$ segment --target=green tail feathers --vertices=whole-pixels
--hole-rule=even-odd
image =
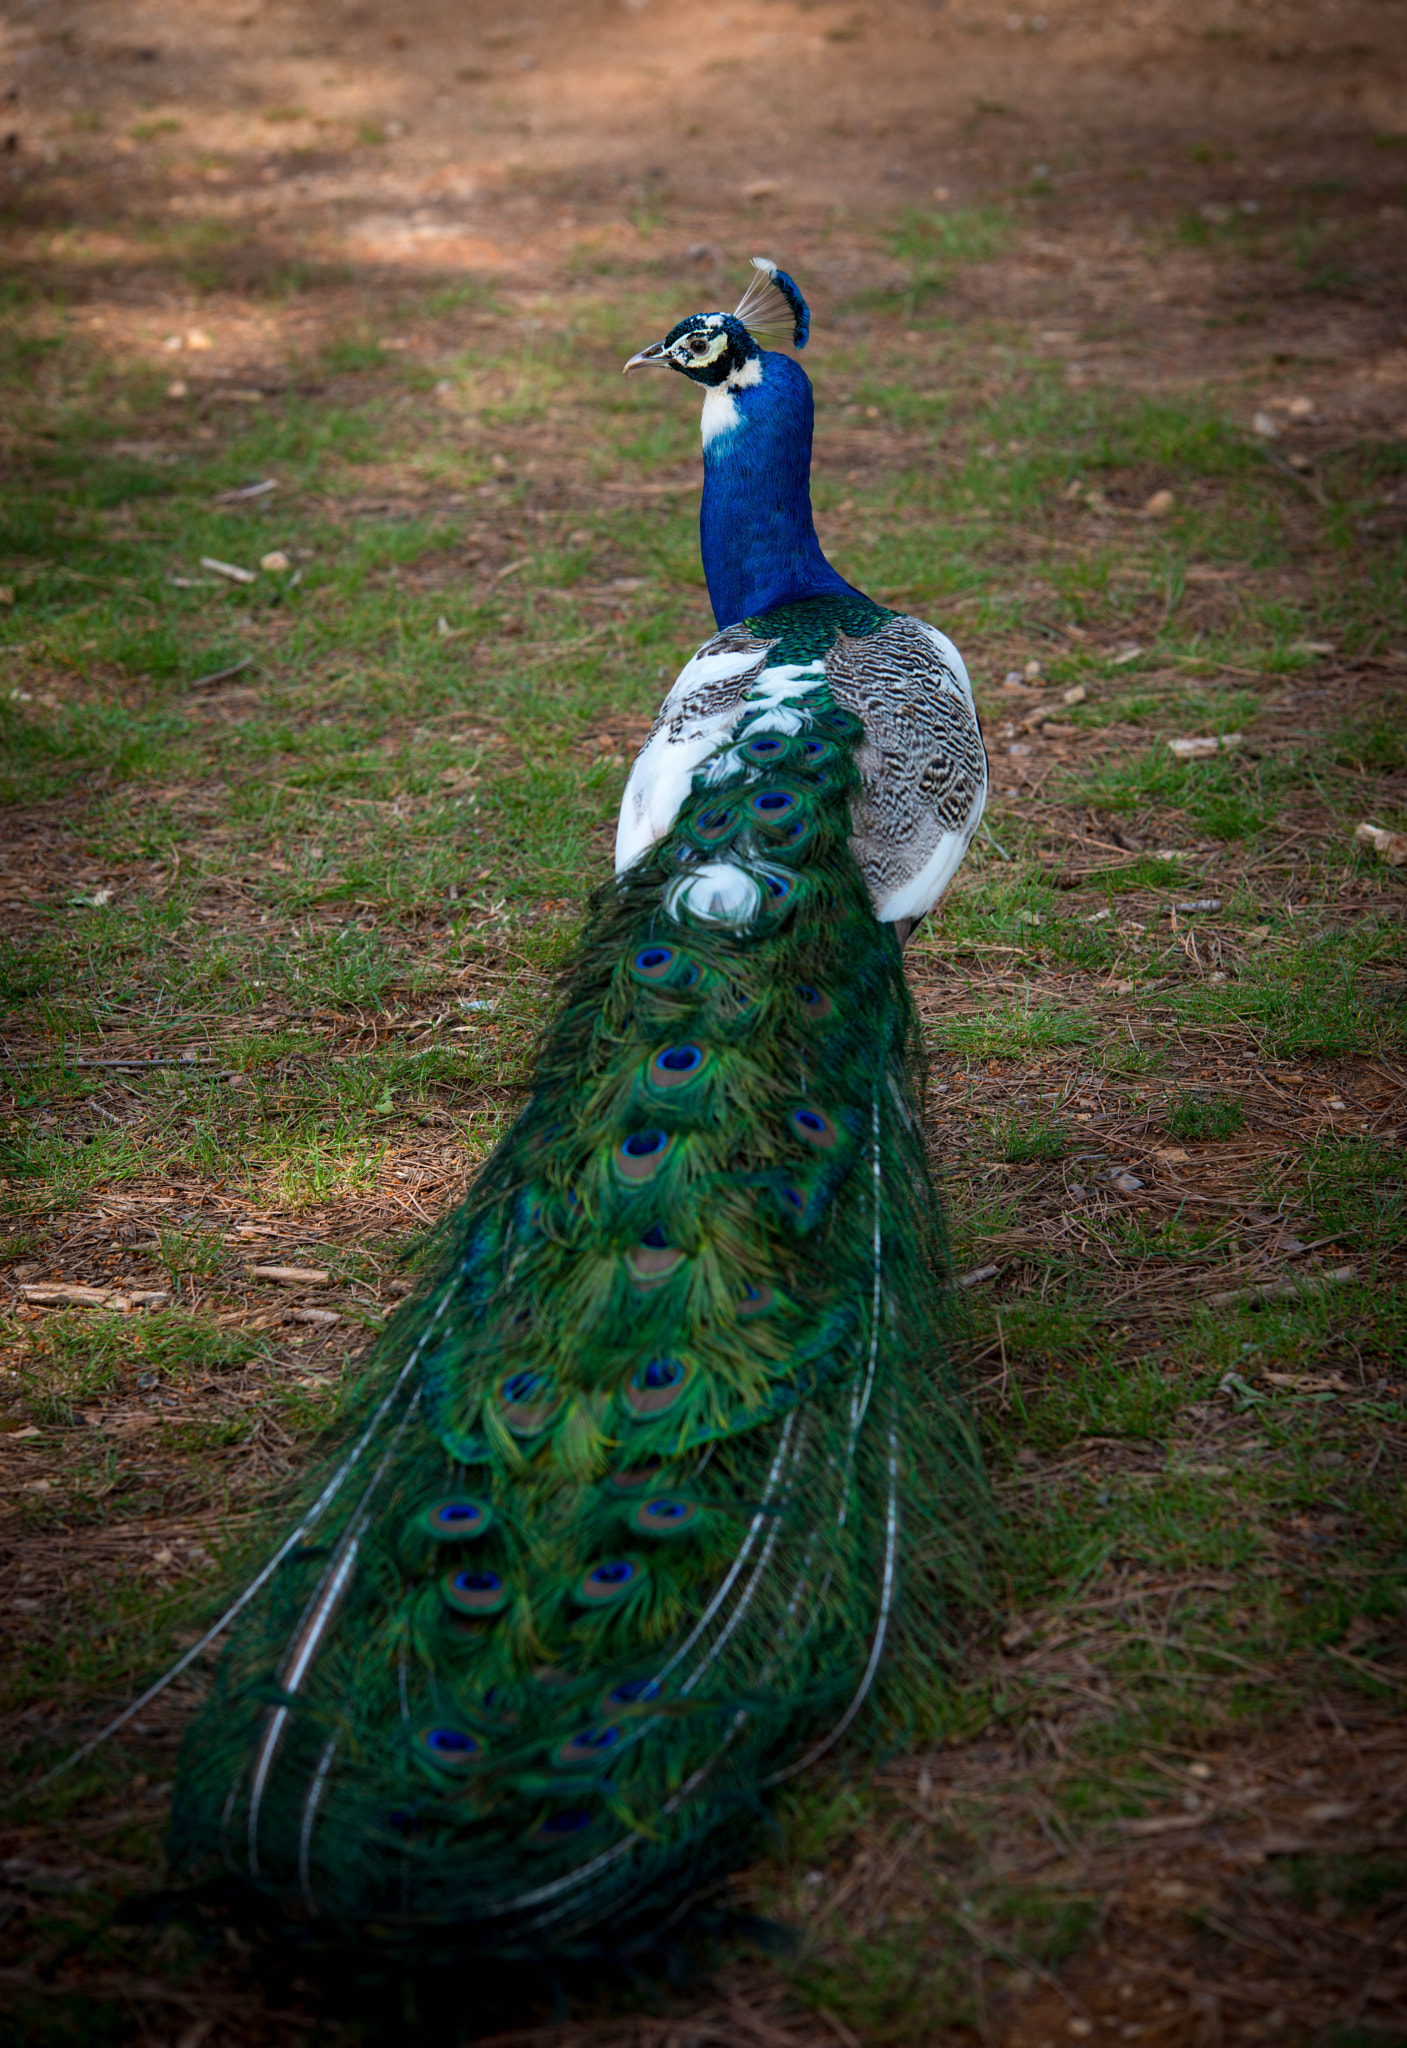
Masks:
[[[936,1684],[943,1600],[975,1575],[983,1493],[974,1443],[947,1376],[941,1235],[917,1110],[917,1027],[892,929],[876,923],[848,838],[861,726],[817,684],[749,709],[700,774],[669,835],[599,893],[563,1007],[542,1051],[529,1103],[449,1229],[438,1277],[394,1318],[353,1431],[319,1478],[291,1549],[245,1614],[184,1754],[172,1838],[179,1867],[232,1869],[297,1914],[410,1942],[443,1928],[470,1949],[509,1954],[611,1942],[732,1858],[768,1787],[825,1751],[852,1721],[902,1632],[911,1682]],[[785,646],[791,613],[751,625]],[[810,644],[830,600],[800,608]]]

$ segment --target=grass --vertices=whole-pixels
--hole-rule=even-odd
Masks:
[[[1011,242],[1014,227],[1009,213],[1001,207],[957,207],[937,212],[909,210],[888,237],[893,254],[908,268],[902,303],[906,317],[914,318],[930,299],[943,295],[961,269],[1001,253]]]
[[[1037,1117],[1033,1119],[1015,1116],[999,1121],[993,1128],[994,1148],[1000,1158],[1011,1164],[1025,1164],[1059,1159],[1070,1144],[1068,1132],[1060,1124]]]
[[[1401,471],[1391,451],[1347,445],[1322,465],[1323,505],[1266,465],[1215,392],[1071,391],[1018,325],[959,308],[963,270],[1014,246],[1022,216],[996,207],[906,214],[885,231],[904,278],[818,350],[818,521],[847,574],[948,625],[968,654],[998,779],[986,833],[909,957],[935,1081],[927,1110],[959,1271],[973,1275],[969,1375],[1002,1513],[990,1613],[953,1616],[954,1660],[909,1708],[914,1743],[871,1772],[862,1757],[789,1793],[743,1896],[805,1935],[784,1984],[880,2048],[908,2048],[1083,1967],[1108,1917],[1095,1880],[1041,1875],[1049,1845],[1104,1854],[1171,1797],[1163,1770],[1273,1740],[1306,1697],[1368,1715],[1400,1686],[1404,1159],[1391,1104],[1404,1048],[1401,875],[1353,848],[1357,819],[1407,819],[1400,688],[1374,651],[1407,633],[1400,583],[1352,524]],[[3,798],[31,850],[1,950],[7,1263],[20,1288],[60,1278],[107,1292],[97,1308],[10,1305],[0,1326],[0,1446],[16,1468],[17,1656],[6,1681],[15,1763],[26,1772],[156,1668],[203,1600],[212,1558],[242,1554],[277,1506],[378,1322],[410,1285],[416,1252],[515,1114],[591,884],[604,873],[627,762],[685,652],[708,630],[691,495],[640,491],[678,473],[694,432],[675,388],[619,380],[619,360],[678,316],[678,289],[644,263],[622,284],[588,249],[558,310],[539,329],[483,284],[352,290],[307,269],[295,370],[271,353],[260,406],[167,399],[164,379],[38,299],[12,312],[0,372],[17,451],[0,525]],[[94,1761],[82,1798],[116,1830],[90,1896],[26,1905],[23,1937],[48,1955],[158,1873],[153,1823],[125,1821],[133,1778],[170,1782],[172,1719]],[[153,229],[146,254],[170,276],[277,311],[265,256],[220,221]],[[1289,1882],[1291,1899],[1397,1897],[1383,1859],[1326,1858]],[[1319,672],[1296,644],[1320,637],[1365,658],[1352,707],[1292,696]],[[127,1929],[102,1950],[140,1974],[208,1966]],[[133,2033],[101,1990],[72,2023],[91,2040]],[[253,568],[276,548],[295,566],[239,585],[201,571],[202,556]],[[1182,762],[1167,739],[1235,731],[1238,749]],[[836,422],[887,451],[832,462],[823,435]],[[257,1276],[269,1264],[327,1274],[296,1288]],[[1158,488],[1177,501],[1165,525],[1136,516]],[[1002,690],[1036,658],[1044,690]]]
[[[1240,1100],[1227,1096],[1202,1096],[1181,1094],[1169,1109],[1164,1118],[1165,1129],[1175,1137],[1197,1141],[1220,1141],[1231,1137],[1245,1124],[1245,1113]]]

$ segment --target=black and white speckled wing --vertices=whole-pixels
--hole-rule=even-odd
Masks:
[[[867,735],[859,756],[864,795],[854,814],[852,843],[880,921],[910,926],[935,905],[960,864],[983,813],[988,785],[987,759],[965,666],[953,642],[928,623],[903,614],[865,638],[840,637],[825,659],[826,680],[836,701],[862,719]]]
[[[959,865],[982,816],[988,781],[986,757],[965,665],[950,639],[923,621],[900,614],[863,638],[840,635],[822,659],[800,665],[769,662],[771,643],[738,624],[706,641],[678,677],[630,773],[618,825],[615,866],[621,872],[670,829],[697,773],[742,714],[763,705],[774,721],[785,723],[787,698],[813,688],[824,677],[837,703],[861,717],[867,736],[858,758],[864,792],[854,814],[852,843],[879,920],[899,925],[901,938],[937,902]]]

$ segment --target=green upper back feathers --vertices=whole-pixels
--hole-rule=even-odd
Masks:
[[[299,1914],[411,1944],[439,1938],[499,1954],[614,1943],[738,1851],[737,1821],[853,1717],[892,1635],[902,1565],[909,1682],[928,1680],[944,1590],[966,1569],[980,1484],[970,1438],[943,1374],[937,1221],[915,1105],[916,1028],[892,928],[877,923],[848,841],[861,722],[831,699],[820,661],[839,633],[863,638],[892,615],[849,594],[810,599],[746,622],[780,663],[807,670],[779,719],[772,698],[749,703],[694,783],[670,833],[600,892],[525,1109],[451,1226],[437,1277],[392,1323],[342,1447],[316,1481],[295,1545],[246,1612],[183,1759],[172,1844],[183,1868],[229,1867]]]

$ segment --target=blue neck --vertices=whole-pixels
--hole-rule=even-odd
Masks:
[[[854,590],[826,561],[815,533],[809,487],[814,410],[811,384],[791,357],[762,350],[760,381],[726,393],[737,413],[736,424],[704,441],[705,477],[700,522],[702,560],[715,619],[720,628],[797,599]],[[705,407],[705,429],[727,405],[721,390]]]

